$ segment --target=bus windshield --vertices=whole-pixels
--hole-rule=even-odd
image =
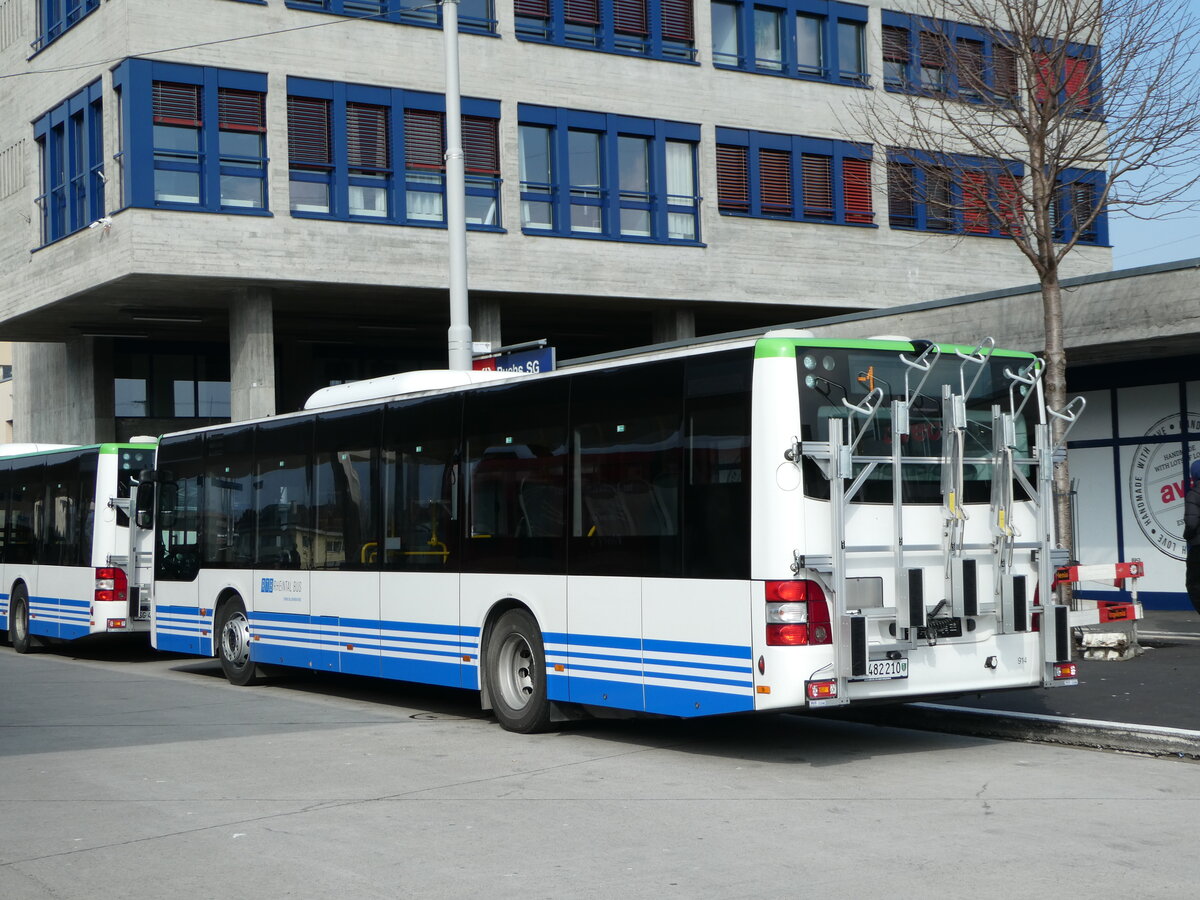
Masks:
[[[1005,368],[1016,371],[1028,364],[1027,358],[991,358],[980,369],[968,364],[964,373],[961,359],[948,353],[938,360],[909,412],[909,434],[901,436],[901,454],[913,462],[902,467],[902,500],[913,503],[940,503],[944,446],[942,388],[948,384],[958,394],[980,374],[967,403],[964,456],[964,503],[988,502],[991,493],[993,440],[992,406],[1009,411],[1011,382],[1004,374]],[[882,390],[882,403],[855,450],[855,455],[880,458],[855,500],[866,502],[892,502],[892,400],[905,400],[907,374],[909,390],[915,390],[923,375],[903,364],[897,351],[800,347],[797,351],[803,441],[828,441],[830,419],[847,419],[849,412],[844,402],[860,405],[874,389]],[[1016,424],[1017,457],[1028,457],[1040,407],[1031,399]],[[805,460],[806,495],[821,499],[829,497],[828,482],[814,461]],[[1030,465],[1017,466],[1027,479],[1032,477]],[[863,417],[858,417],[854,427],[861,427]],[[1014,394],[1019,405],[1023,393]],[[1017,486],[1016,497],[1025,497]]]

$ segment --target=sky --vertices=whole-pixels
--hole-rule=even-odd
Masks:
[[[1126,216],[1112,215],[1109,220],[1110,240],[1113,246],[1113,269],[1123,269],[1200,257],[1200,186],[1195,186],[1187,196],[1196,203],[1196,209],[1148,221],[1139,221]],[[1200,16],[1200,0],[1189,0],[1193,14]],[[1200,168],[1200,158],[1195,163]]]

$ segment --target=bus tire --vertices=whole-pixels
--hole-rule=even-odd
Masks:
[[[535,619],[527,610],[519,608],[510,610],[501,615],[490,632],[487,642],[485,676],[494,713],[500,725],[506,730],[519,733],[533,733],[546,730],[550,726],[551,706],[547,697],[545,652],[541,633]]]
[[[9,634],[12,645],[15,651],[22,654],[30,652],[36,644],[30,632],[28,597],[24,588],[19,587],[12,593],[9,615]]]
[[[221,607],[217,629],[217,652],[223,672],[231,684],[242,686],[256,684],[260,676],[257,664],[250,659],[250,637],[249,622],[243,601],[238,597],[233,597]]]

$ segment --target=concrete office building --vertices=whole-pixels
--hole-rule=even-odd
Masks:
[[[443,37],[437,7],[404,0],[0,0],[0,336],[16,343],[15,428],[18,440],[91,441],[295,409],[312,390],[332,382],[445,363],[448,314],[442,147],[444,127]],[[918,202],[889,206],[884,148],[872,147],[855,128],[855,107],[885,92],[882,25],[914,6],[905,0],[846,3],[827,0],[462,0],[460,33],[472,336],[497,345],[547,338],[564,358],[663,339],[789,321],[1027,283],[1029,266],[997,229]],[[1108,270],[1111,258],[1103,221],[1072,256],[1070,275]],[[992,73],[998,49],[981,40],[978,51]],[[907,64],[920,84],[917,30]]]

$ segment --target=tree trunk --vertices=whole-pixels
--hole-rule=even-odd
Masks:
[[[1051,266],[1041,279],[1044,314],[1046,372],[1043,380],[1047,408],[1060,412],[1066,405],[1066,356],[1063,337],[1062,293],[1056,266]],[[1065,456],[1060,464],[1055,465],[1054,478],[1054,507],[1058,545],[1070,551],[1073,559],[1073,529],[1070,490],[1070,479],[1068,463]],[[1066,426],[1061,420],[1051,417],[1050,421],[1055,444],[1061,439]]]

